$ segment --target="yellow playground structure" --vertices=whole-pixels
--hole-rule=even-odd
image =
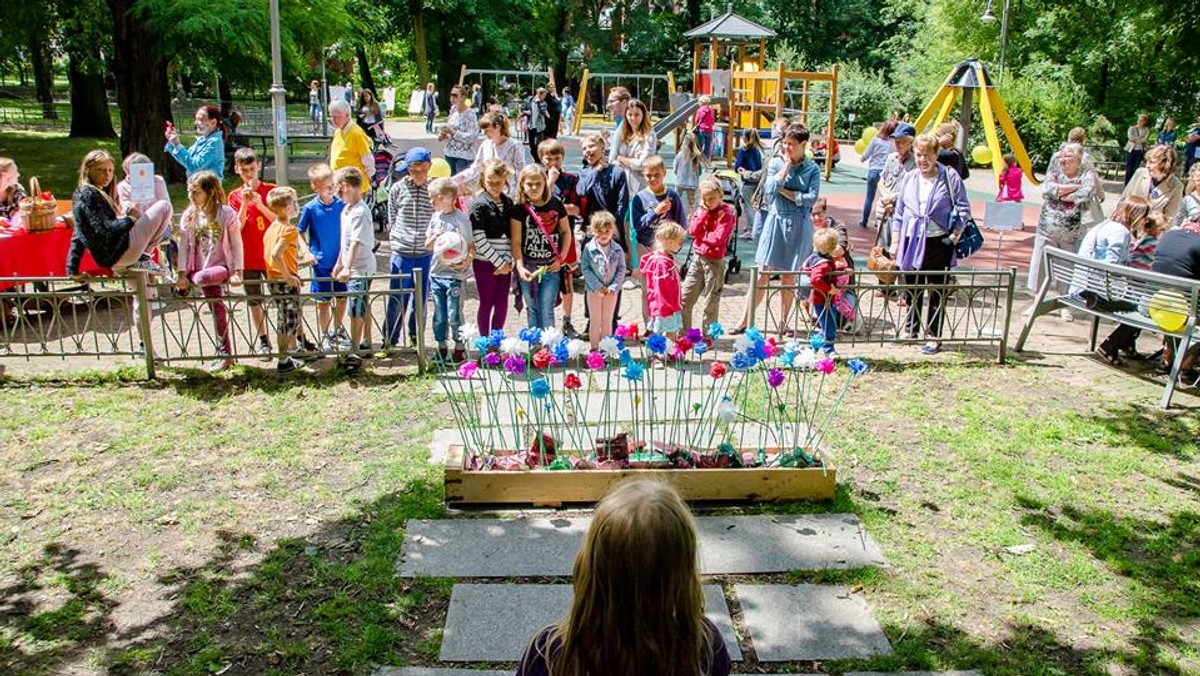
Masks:
[[[961,95],[962,100],[960,123],[962,130],[960,141],[965,152],[971,125],[971,116],[975,96],[978,91],[979,105],[992,167],[998,184],[1005,165],[996,127],[998,123],[1026,178],[1035,186],[1040,184],[1035,177],[1029,156],[985,65],[973,56],[957,64],[917,119],[914,126],[920,131],[932,129],[947,119]]]
[[[835,64],[829,72],[786,71],[781,61],[773,71],[766,68],[767,39],[775,37],[775,32],[732,12],[731,8],[725,14],[684,33],[685,37],[693,40],[693,70],[694,96],[707,95],[717,104],[728,107],[718,117],[724,121],[724,153],[727,161],[731,163],[740,131],[749,128],[765,130],[777,116],[784,115],[811,128],[810,113],[818,124],[813,133],[832,139],[836,115],[838,68]],[[677,106],[674,115],[683,118],[663,131],[676,129],[690,121],[698,105],[694,97],[683,106]],[[833,165],[833,153],[825,153],[825,178],[830,177]]]

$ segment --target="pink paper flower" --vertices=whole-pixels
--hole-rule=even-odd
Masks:
[[[478,364],[473,361],[468,361],[461,364],[458,369],[458,374],[461,378],[469,380],[474,377],[478,368]]]
[[[605,364],[605,358],[602,352],[591,352],[586,359],[587,367],[592,370],[600,370],[604,368]]]
[[[815,365],[816,370],[826,375],[832,374],[835,369],[835,363],[832,359],[824,358]]]
[[[618,337],[627,339],[630,337],[631,329],[630,325],[618,324],[616,327],[614,334]]]

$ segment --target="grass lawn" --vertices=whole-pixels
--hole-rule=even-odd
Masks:
[[[436,664],[451,580],[401,580],[394,573],[406,519],[441,516],[440,470],[426,463],[428,439],[450,416],[445,402],[429,395],[429,379],[365,375],[351,382],[331,375],[302,380],[240,370],[217,379],[175,372],[159,385],[137,383],[126,373],[4,384],[0,395],[0,541],[7,555],[0,562],[0,673],[80,673],[370,673],[377,664]],[[989,675],[1200,674],[1200,511],[1199,420],[1110,402],[1100,393],[1069,387],[1045,369],[961,360],[947,365],[882,363],[851,392],[831,441],[843,483],[833,503],[748,507],[744,511],[854,511],[881,545],[891,567],[830,574],[795,573],[788,579],[859,585],[896,650],[894,655],[869,661],[764,665],[749,659],[738,671],[823,671],[976,668]]]

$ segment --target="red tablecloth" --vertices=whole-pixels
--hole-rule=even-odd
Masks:
[[[73,230],[60,224],[50,231],[33,233],[24,229],[7,226],[0,220],[0,291],[12,288],[13,284],[3,279],[14,277],[66,277],[66,261]],[[79,269],[83,273],[94,275],[110,275],[111,271],[98,265],[86,250]]]

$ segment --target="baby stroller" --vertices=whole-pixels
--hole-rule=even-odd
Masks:
[[[370,188],[365,195],[366,200],[371,209],[372,217],[377,233],[386,234],[388,227],[387,205],[390,188],[395,177],[394,165],[403,157],[386,132],[381,122],[373,126],[375,142],[373,151],[374,161],[374,173],[369,179]]]
[[[742,192],[742,181],[740,175],[735,171],[726,169],[715,172],[715,175],[721,183],[723,194],[723,202],[730,205],[733,209],[735,214],[735,223],[740,223],[743,213],[747,207]],[[735,234],[730,237],[727,252],[728,259],[727,266],[727,275],[735,275],[741,272],[741,262],[737,251],[738,239],[735,226]]]

